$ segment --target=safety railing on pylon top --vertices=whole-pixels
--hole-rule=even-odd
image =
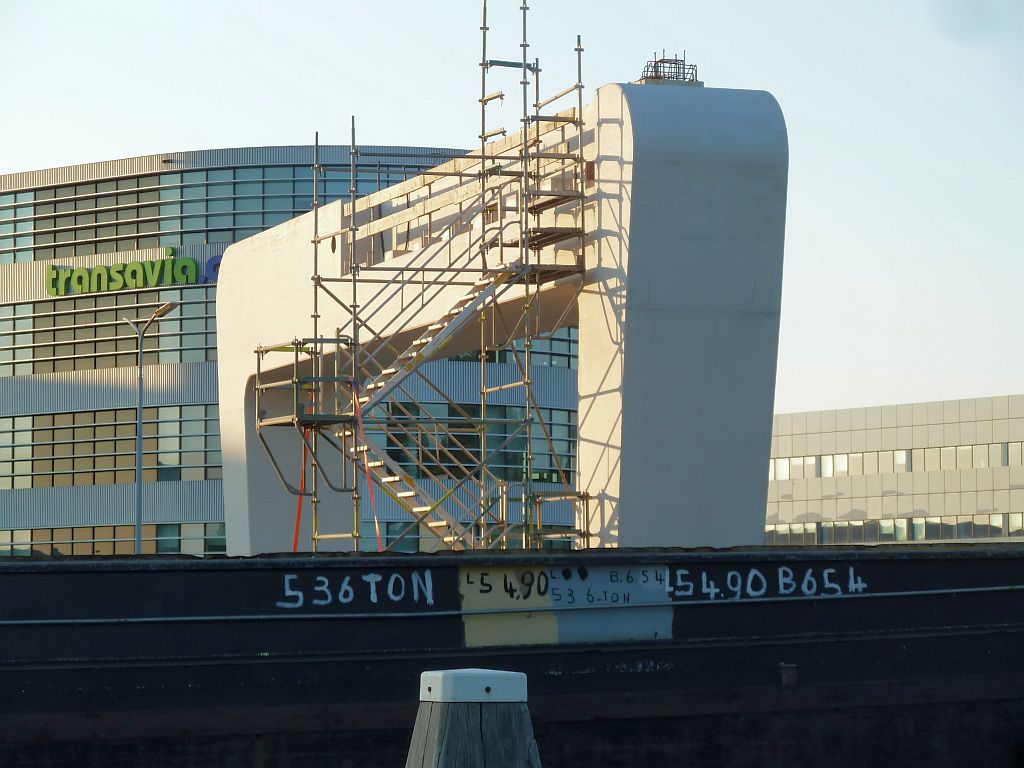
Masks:
[[[459,158],[391,189],[356,200],[354,172],[358,153],[353,122],[350,149],[350,197],[347,207],[338,203],[339,225],[321,233],[318,179],[323,167],[314,155],[313,330],[311,337],[257,349],[257,429],[290,425],[298,433],[304,454],[313,464],[309,491],[290,483],[272,454],[273,466],[290,493],[311,499],[314,551],[322,539],[351,538],[359,548],[365,495],[378,522],[375,492],[407,513],[408,525],[389,539],[391,548],[410,535],[427,536],[450,548],[537,546],[560,536],[583,542],[581,525],[553,528],[544,524],[544,505],[552,501],[586,504],[573,487],[572,469],[563,465],[531,385],[532,337],[538,333],[537,296],[551,282],[581,272],[585,228],[582,141],[582,47],[577,37],[577,83],[542,101],[539,61],[528,62],[525,1],[521,62],[487,58],[487,3],[483,1],[480,152]],[[473,321],[479,323],[480,379],[478,418],[431,381],[423,364],[444,357],[455,338],[463,344]],[[505,94],[487,92],[488,72],[503,67],[519,71],[523,104],[520,130],[513,134],[488,127],[487,106]],[[320,530],[320,483],[352,494],[352,532],[330,533]],[[486,352],[518,336],[524,341],[511,352],[518,381],[490,384]],[[542,437],[555,466],[560,489],[535,488],[532,452],[536,438]],[[487,417],[489,397],[521,387],[523,418],[502,421]],[[522,481],[510,482],[493,471],[490,464],[512,444],[522,445]],[[332,339],[319,332],[321,296],[341,308],[348,318]],[[452,418],[439,418],[415,396],[409,380],[427,384],[427,394],[448,405]],[[283,352],[292,355],[290,379],[264,369],[264,357]],[[341,264],[338,277],[321,275],[319,248],[328,245]],[[268,394],[291,387],[288,411],[270,414]],[[339,479],[328,474],[323,447],[335,448],[343,469]],[[542,113],[550,104],[575,93],[578,105],[559,113]],[[514,297],[520,313],[511,323],[498,308]],[[476,501],[466,501],[465,492],[475,487]],[[518,503],[519,520],[509,516]],[[569,261],[557,254],[569,250]]]

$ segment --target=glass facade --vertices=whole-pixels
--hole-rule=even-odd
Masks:
[[[313,208],[313,173],[311,165],[282,165],[257,165],[152,174],[0,193],[0,264],[62,259],[167,246],[229,244],[290,219]],[[356,188],[360,196],[414,176],[443,160],[444,156],[425,160],[410,158],[408,162],[357,165]],[[328,169],[321,177],[319,192],[321,203],[349,196],[349,171]]]
[[[958,541],[973,539],[993,539],[1024,540],[1024,513],[953,515],[934,517],[897,518],[877,520],[779,524],[766,526],[766,543],[770,545],[806,545],[900,543]]]
[[[556,330],[548,336],[534,338],[531,347],[531,366],[562,368],[576,370],[578,363],[578,326],[568,326]],[[488,351],[487,362],[493,363],[516,364],[514,348],[522,355],[524,348],[524,341],[520,339],[513,341],[509,348]],[[481,351],[477,350],[448,358],[455,361],[479,361]]]
[[[392,403],[388,415],[388,430],[391,438],[386,441],[389,456],[412,476],[459,480],[479,461],[482,441],[479,404],[472,405]],[[490,404],[487,409],[486,455],[489,459],[487,465],[495,479],[521,483],[525,476],[524,455],[527,440],[532,440],[533,463],[531,477],[534,482],[559,483],[559,464],[569,483],[573,482],[576,463],[577,411],[549,408],[538,409],[551,437],[551,446],[535,422],[530,430],[521,428],[525,415],[525,408]],[[446,424],[447,433],[434,429],[430,421],[416,421],[423,416],[421,409],[430,410],[430,418]]]
[[[134,526],[130,525],[86,526],[0,530],[0,557],[37,555],[46,556],[130,555],[134,553]],[[194,555],[223,554],[226,548],[224,523],[182,523],[178,524],[143,524],[142,537],[143,554],[189,554]]]
[[[975,445],[939,447],[797,457],[771,458],[769,466],[769,480],[780,480],[884,474],[898,474],[916,471],[928,471],[1016,466],[1022,466],[1022,441]]]
[[[135,478],[136,446],[136,410],[128,409],[65,412],[0,418],[0,490],[133,483]],[[143,482],[220,479],[221,475],[220,440],[216,404],[146,407],[143,412]]]
[[[56,298],[52,300],[0,305],[0,377],[69,371],[101,369],[135,365],[137,361],[137,337],[122,317],[148,317],[161,304],[171,301],[178,303],[178,310],[151,328],[144,338],[144,364],[216,361],[215,284],[158,290],[132,291]]]

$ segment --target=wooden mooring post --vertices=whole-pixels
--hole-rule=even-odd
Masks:
[[[422,672],[420,684],[420,702],[405,768],[541,768],[527,703],[527,679],[525,673],[480,669],[460,669]]]

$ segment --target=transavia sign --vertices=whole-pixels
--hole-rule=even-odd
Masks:
[[[199,279],[199,268],[195,259],[188,257],[174,257],[174,249],[168,248],[168,258],[151,261],[136,261],[108,266],[69,268],[51,265],[47,267],[46,278],[47,291],[51,295],[58,296],[166,286],[196,284]]]

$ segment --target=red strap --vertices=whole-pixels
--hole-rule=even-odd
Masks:
[[[297,554],[298,550],[304,494],[305,490],[306,472],[308,457],[308,446],[304,440],[302,471],[301,469],[299,490],[293,539],[292,552]],[[308,441],[309,433],[308,428],[303,432]]]

